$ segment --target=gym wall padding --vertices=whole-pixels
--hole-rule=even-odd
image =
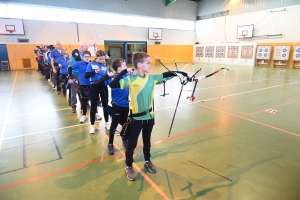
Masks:
[[[10,65],[11,70],[31,69],[37,69],[38,66],[36,61],[35,60],[35,55],[33,52],[36,46],[40,46],[42,44],[7,44],[7,48]],[[79,45],[76,45],[62,44],[62,47],[67,49],[70,54],[72,49],[78,48]],[[23,64],[22,60],[25,58],[30,58],[31,68],[25,68],[24,69]],[[98,49],[103,49],[104,51],[104,45],[96,45]],[[47,45],[51,45],[49,44],[44,44]]]
[[[193,58],[193,45],[147,45],[147,53],[151,56],[159,57],[162,62],[165,63],[174,63],[174,59],[175,60],[178,62],[192,62]],[[155,62],[155,58],[152,57],[151,59],[151,63],[154,64]]]

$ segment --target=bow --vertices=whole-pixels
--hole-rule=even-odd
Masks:
[[[204,76],[199,76],[198,78],[192,77],[191,76],[192,81],[195,81],[195,83],[192,94],[190,95],[192,96],[188,96],[187,99],[191,99],[191,101],[194,101],[195,99],[195,95],[194,97],[195,90],[197,86],[198,81],[201,80],[202,80],[211,76],[212,76],[217,73],[223,70],[223,69],[227,69],[229,72],[229,69],[227,68],[221,68],[212,73],[208,75]]]
[[[189,82],[192,82],[197,73],[201,70],[201,68],[194,73],[191,77],[186,77],[178,73],[174,72],[170,70],[158,59],[158,62],[170,72],[177,76],[177,78],[178,76],[181,84],[181,88],[179,96],[177,102],[173,117],[169,131],[168,137],[169,137],[172,129],[173,124],[176,114],[180,99],[184,85],[185,85]],[[175,60],[175,65],[178,72],[178,68]]]

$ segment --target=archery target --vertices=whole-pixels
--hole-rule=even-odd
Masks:
[[[253,54],[254,46],[242,46],[241,51],[241,58],[246,59],[251,59],[253,58]]]
[[[288,60],[289,58],[290,46],[277,46],[275,47],[274,56],[274,60]]]
[[[256,58],[259,59],[270,59],[270,56],[271,46],[258,46]]]
[[[225,58],[225,46],[217,46],[216,49],[216,57],[219,58]]]
[[[300,60],[300,46],[295,46],[294,56],[293,60],[298,60],[296,61]]]
[[[214,50],[214,46],[207,46],[205,50],[206,51],[205,56],[206,57],[214,57],[214,52],[213,54]]]
[[[203,51],[204,47],[196,47],[196,57],[203,57]]]

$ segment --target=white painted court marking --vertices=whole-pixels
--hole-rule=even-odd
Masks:
[[[18,72],[18,70],[15,75],[11,91],[7,107],[5,115],[3,122],[3,124],[0,137],[0,154],[2,150],[2,148],[3,140],[6,128],[6,126],[8,118],[9,111],[11,103],[12,97],[14,90],[17,76]]]
[[[222,85],[211,87],[204,88],[198,89],[195,90],[203,90],[216,88],[229,86],[242,84],[256,82],[261,81],[270,80],[271,78],[267,79],[263,79],[254,81],[241,82],[230,84]],[[157,96],[162,96],[160,95],[154,95]],[[192,92],[192,89],[191,90]]]
[[[273,88],[284,86],[286,85],[299,84],[300,82],[296,82],[294,83],[283,84],[281,85],[273,86],[259,89],[247,91],[248,92],[244,92],[228,95],[223,95],[222,97],[224,98],[234,96],[248,93],[255,92],[268,89]],[[217,97],[209,99],[198,101],[195,102],[208,101],[209,101],[217,99],[221,98],[220,97]]]
[[[81,124],[69,126],[59,128],[47,130],[43,131],[37,132],[26,134],[24,134],[16,136],[8,137],[3,139],[3,140],[7,140],[26,136],[34,135],[47,132],[52,131],[61,130],[74,127],[86,125],[90,125],[87,123],[83,123],[85,124]]]
[[[12,118],[24,116],[33,115],[42,114],[46,113],[59,111],[66,110],[71,110],[71,108],[62,108],[64,109],[51,110],[40,112],[31,113],[19,115],[14,115],[7,118]]]
[[[295,82],[291,83],[285,84],[274,86],[269,87],[253,90],[252,90],[245,92],[237,93],[229,95],[224,95],[222,96],[225,100],[226,98],[227,97],[234,96],[248,93],[264,90],[272,88],[279,87],[286,85],[299,84],[300,82]],[[209,101],[213,100],[220,99],[220,95],[219,97],[212,98],[210,99],[195,101],[190,103],[180,104],[178,105],[180,106],[189,105],[189,104],[202,102]],[[175,106],[175,105],[173,106],[165,107],[163,108],[155,109],[155,111],[164,110],[170,108],[174,108]]]
[[[195,90],[203,90],[216,88],[221,87],[229,86],[242,84],[256,82],[261,81],[270,80],[270,77],[269,79],[265,79],[253,81],[242,82],[230,84],[217,86],[204,88],[198,89]]]
[[[84,125],[88,125],[88,123],[84,123],[86,124],[81,124],[70,126],[54,129],[32,133],[15,136],[2,139],[4,140],[13,139],[15,138],[38,134],[51,131],[60,130],[75,127]],[[225,98],[231,96],[241,95],[242,94],[254,92],[268,89],[273,88],[280,87],[286,85],[299,84],[300,82],[292,82],[294,83],[285,84],[269,87],[259,89],[255,90],[250,90],[250,91],[233,94],[224,96]],[[204,101],[208,101],[218,99],[221,97],[215,97],[217,98],[213,98],[205,100],[196,101],[188,103],[183,104],[179,104],[179,106],[183,106],[195,103],[198,103]],[[166,110],[164,109],[174,108],[175,106],[175,105],[173,106],[165,107],[163,108],[155,109],[155,111]]]

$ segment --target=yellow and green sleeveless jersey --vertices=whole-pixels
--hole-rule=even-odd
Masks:
[[[161,74],[146,74],[145,76],[135,75],[126,77],[126,78],[120,80],[119,82],[120,84],[120,88],[123,89],[127,87],[129,87],[130,102],[130,110],[131,110],[133,114],[140,113],[145,111],[149,111],[149,110],[152,106],[153,105],[154,93],[155,84],[160,83],[163,81],[163,75]],[[139,120],[144,120],[153,119],[154,114],[153,110],[150,114],[149,112],[146,115],[138,117],[134,117],[134,119]]]

